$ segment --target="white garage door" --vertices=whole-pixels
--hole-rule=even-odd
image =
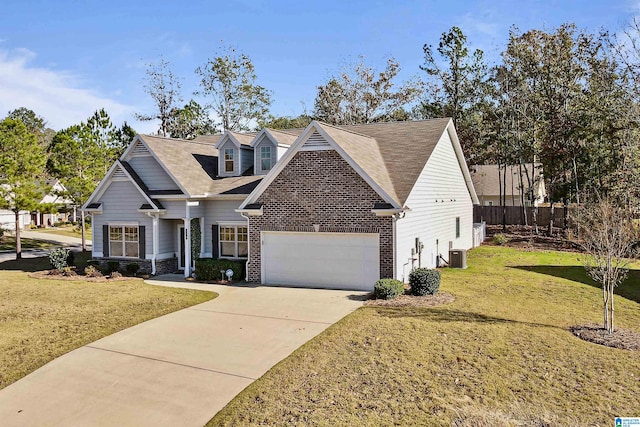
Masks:
[[[262,279],[265,284],[277,284],[307,287],[362,290],[373,290],[374,282],[379,279],[379,235],[359,233],[328,233],[262,232]]]

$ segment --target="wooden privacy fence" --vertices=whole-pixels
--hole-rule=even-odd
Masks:
[[[503,208],[505,209],[506,217],[506,225],[533,225],[533,212],[535,208],[531,207],[525,207],[524,209],[520,206],[486,206],[474,205],[474,223],[479,223],[483,221],[488,225],[502,225],[503,221]],[[551,214],[551,207],[537,207],[537,222],[538,226],[545,227],[549,225]],[[563,207],[554,207],[554,227],[565,227],[565,215],[570,216],[571,208],[567,210]],[[524,216],[524,215],[526,215],[526,222]]]

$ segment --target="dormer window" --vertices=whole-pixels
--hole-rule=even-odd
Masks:
[[[261,170],[263,171],[267,171],[271,169],[272,167],[271,146],[262,146],[260,149],[260,158]]]
[[[224,151],[224,168],[225,172],[233,172],[234,170],[235,150],[232,148],[225,148]]]

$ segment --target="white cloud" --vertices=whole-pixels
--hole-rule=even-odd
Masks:
[[[54,70],[36,67],[31,64],[37,54],[27,49],[20,48],[11,50],[0,50],[0,118],[12,110],[21,107],[29,108],[45,118],[49,127],[58,130],[87,119],[96,109],[105,108],[114,123],[118,125],[125,120],[131,121],[135,107],[124,104],[104,96],[90,89],[78,87],[77,83],[80,79],[71,72]]]

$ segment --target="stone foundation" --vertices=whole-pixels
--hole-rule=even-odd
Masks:
[[[123,272],[126,271],[126,265],[134,263],[139,265],[138,274],[151,274],[152,269],[151,260],[120,259],[110,258],[93,258],[93,260],[98,261],[100,268],[107,269],[109,262],[119,262],[119,270]],[[168,258],[170,259],[156,260],[156,275],[175,273],[178,271],[178,258]]]

